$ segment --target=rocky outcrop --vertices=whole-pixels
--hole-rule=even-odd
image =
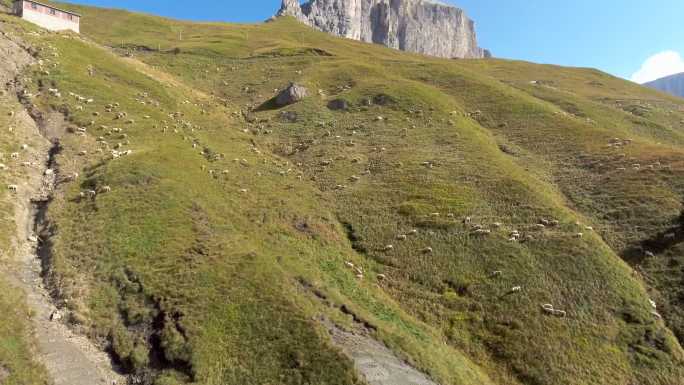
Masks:
[[[304,87],[295,83],[291,83],[288,87],[279,93],[276,97],[275,102],[277,106],[281,107],[296,103],[302,100],[308,96],[308,90]]]
[[[406,51],[447,58],[482,58],[491,56],[488,51],[478,47],[473,21],[467,17],[462,9],[428,0],[313,0],[301,5],[299,0],[283,0],[278,16],[292,16],[312,27],[339,36],[362,41],[375,43]]]

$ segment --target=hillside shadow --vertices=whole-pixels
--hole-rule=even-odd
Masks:
[[[676,245],[684,242],[684,210],[674,222],[672,227],[650,238],[643,240],[637,244],[626,249],[622,254],[623,259],[632,265],[639,264],[652,253],[654,255],[662,254]]]

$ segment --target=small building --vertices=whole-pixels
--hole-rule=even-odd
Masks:
[[[70,30],[75,32],[80,33],[80,15],[73,12],[60,9],[40,2],[29,0],[14,0],[13,9],[14,14],[26,20],[49,30],[56,31]]]

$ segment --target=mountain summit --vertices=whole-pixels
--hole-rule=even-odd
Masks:
[[[675,95],[676,96],[684,97],[684,73],[680,73],[658,79],[644,84],[644,86],[652,88]]]
[[[301,5],[299,0],[283,0],[278,16],[292,16],[312,27],[342,37],[379,44],[400,50],[447,58],[482,58],[491,56],[488,51],[478,47],[475,30],[474,22],[468,18],[463,10],[456,7],[432,1],[418,0],[312,0]]]

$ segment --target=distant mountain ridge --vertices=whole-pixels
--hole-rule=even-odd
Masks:
[[[384,45],[391,48],[433,56],[449,58],[483,58],[492,56],[488,51],[479,47],[477,41],[474,22],[468,18],[462,9],[436,1],[420,0],[311,0],[303,4],[298,0],[283,0],[277,16],[292,16],[312,27],[342,37]]]
[[[652,88],[675,95],[675,96],[684,97],[684,73],[679,73],[662,78],[643,84],[644,86]]]

